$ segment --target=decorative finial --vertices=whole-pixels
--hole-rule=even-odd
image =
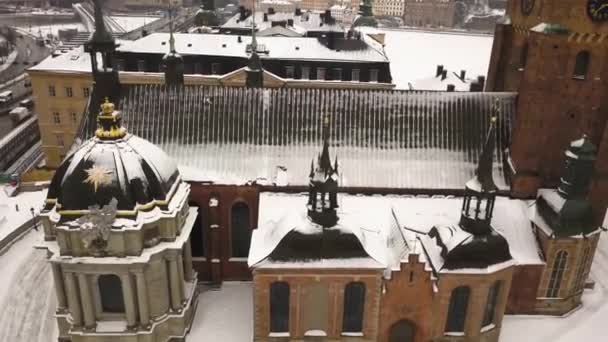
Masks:
[[[104,103],[101,104],[100,108],[101,110],[98,116],[98,128],[95,133],[96,137],[100,139],[106,140],[110,140],[123,138],[126,134],[126,129],[123,127],[121,127],[121,116],[120,112],[116,111],[113,103],[109,101],[108,97],[105,97]]]

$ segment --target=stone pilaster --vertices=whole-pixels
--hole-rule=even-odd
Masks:
[[[72,319],[72,325],[76,328],[82,326],[82,315],[80,302],[78,294],[79,291],[76,282],[74,273],[70,272],[65,272],[65,279],[66,291],[68,295],[68,306]]]
[[[184,247],[184,266],[185,280],[188,281],[192,281],[193,277],[192,259],[191,244],[190,239],[189,237]]]
[[[148,299],[148,291],[144,271],[134,273],[136,276],[137,294],[139,307],[140,319],[140,323],[142,327],[148,327],[150,324],[150,317]]]
[[[133,287],[130,274],[129,273],[121,275],[122,288],[123,292],[123,296],[125,303],[125,308],[127,320],[127,327],[130,329],[134,329],[137,323],[137,317],[135,301]]]
[[[56,263],[51,263],[51,267],[53,276],[56,295],[58,307],[58,312],[64,312],[67,308],[67,301],[64,283],[61,271],[61,265]]]
[[[185,301],[185,289],[184,287],[185,283],[184,272],[183,259],[181,253],[178,253],[177,256],[177,261],[176,261],[178,269],[179,284],[178,288],[180,293],[180,298],[183,304]]]
[[[167,256],[167,261],[169,265],[169,287],[171,302],[171,307],[173,311],[179,312],[181,309],[181,296],[179,288],[181,286],[180,284],[179,273],[177,263],[177,257],[171,254]],[[181,283],[183,284],[183,280]]]
[[[78,274],[78,282],[80,289],[80,298],[82,305],[84,319],[84,323],[85,329],[94,329],[96,324],[95,313],[88,278],[86,274]]]

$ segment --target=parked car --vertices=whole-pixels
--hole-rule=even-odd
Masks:
[[[11,119],[15,125],[21,122],[31,115],[29,109],[20,106],[15,108],[9,112],[9,115]]]
[[[0,93],[0,106],[6,105],[7,104],[13,100],[13,92],[11,91],[5,91]]]

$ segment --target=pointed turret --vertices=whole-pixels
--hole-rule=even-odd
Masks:
[[[104,21],[101,0],[94,0],[95,20],[95,30],[85,44],[85,51],[90,54],[93,80],[93,86],[85,129],[86,136],[91,136],[95,131],[98,111],[97,104],[102,103],[105,97],[108,97],[110,101],[118,106],[120,101],[120,85],[118,72],[113,66],[113,61],[115,50],[118,45],[111,34],[107,29]]]
[[[162,59],[162,63],[164,70],[165,80],[165,84],[169,86],[176,87],[182,86],[184,83],[184,65],[182,56],[177,53],[175,46],[175,42],[173,20],[173,13],[174,9],[170,8],[169,10],[170,22],[170,28],[169,51]]]
[[[538,212],[557,237],[564,237],[592,233],[597,227],[593,221],[592,207],[588,198],[589,188],[593,175],[594,164],[597,157],[597,147],[584,135],[580,138],[570,143],[569,147],[565,152],[565,160],[560,184],[556,194],[560,196],[551,195],[556,190],[541,190],[536,202]]]
[[[312,164],[310,177],[309,188],[308,215],[312,221],[326,228],[334,226],[338,221],[337,210],[338,206],[337,195],[339,175],[337,169],[338,162],[336,156],[335,163],[335,169],[331,164],[331,160],[329,152],[329,116],[324,119],[323,134],[323,148],[322,152],[317,159],[317,165]]]
[[[490,119],[490,124],[483,149],[479,159],[475,175],[471,180],[466,183],[460,222],[462,228],[472,234],[477,235],[487,234],[491,232],[491,224],[497,188],[494,182],[492,174],[496,135],[496,115]],[[498,114],[498,107],[495,107],[495,115]]]

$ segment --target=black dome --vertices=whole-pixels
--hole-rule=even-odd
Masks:
[[[490,233],[482,235],[473,235],[468,239],[448,252],[445,258],[444,269],[450,269],[475,268],[483,268],[511,260],[512,258],[507,240],[501,235],[492,229]]]
[[[58,211],[86,210],[93,205],[105,206],[113,198],[117,198],[117,209],[131,211],[143,205],[151,210],[160,201],[168,200],[172,187],[179,177],[179,173],[175,164],[162,150],[153,144],[136,136],[128,134],[120,125],[120,113],[113,110],[113,105],[106,102],[102,107],[103,111],[99,117],[100,126],[95,137],[89,140],[62,162],[55,174],[49,188],[47,199],[48,204],[56,203]]]

